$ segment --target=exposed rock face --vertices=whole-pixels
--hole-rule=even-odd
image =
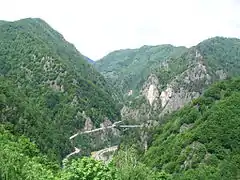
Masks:
[[[190,102],[191,100],[200,96],[200,93],[198,92],[190,92],[187,90],[181,87],[179,92],[172,92],[172,94],[171,98],[166,98],[166,104],[164,104],[162,111],[160,114],[160,116],[162,116],[168,113],[173,112],[173,111],[178,109],[182,107],[186,104]]]
[[[151,84],[148,91],[147,96],[148,102],[149,100],[149,102],[151,106],[153,102],[158,96],[158,91],[156,86],[152,84]]]
[[[118,139],[120,135],[120,133],[118,129],[105,129],[105,130],[100,133],[102,134],[99,134],[100,139],[103,141],[107,140],[110,138],[108,137],[114,138]],[[105,118],[103,122],[103,123],[100,124],[100,127],[103,128],[110,126],[112,126],[112,122],[107,118]]]
[[[121,110],[121,115],[123,120],[135,119],[134,120],[141,118],[140,117],[140,111],[144,111],[143,110],[143,106],[141,109],[141,110],[139,109],[131,108],[127,106],[124,106]]]
[[[150,117],[151,112],[148,110],[151,109],[151,108],[155,110],[159,107],[159,89],[158,91],[159,82],[157,76],[153,74],[151,74],[148,79],[144,84],[139,96],[135,98],[137,99],[134,100],[145,99],[143,102],[143,103],[137,105],[139,105],[136,109],[136,107],[133,108],[129,106],[125,105],[121,110],[121,115],[123,120],[132,120],[141,121],[144,119],[149,119]],[[132,103],[131,101],[130,104]]]
[[[160,113],[160,117],[167,113],[169,113],[182,107],[193,99],[199,97],[201,92],[202,92],[204,86],[210,84],[211,77],[210,76],[207,72],[206,67],[202,64],[198,62],[195,65],[188,69],[178,76],[168,84],[166,90],[162,91],[160,96],[161,100],[162,112]]]
[[[191,83],[189,82],[201,80],[205,78],[207,74],[206,66],[202,64],[199,61],[198,63],[191,68],[190,68],[184,72],[180,76],[179,78],[184,76],[184,79],[186,83]]]
[[[87,131],[91,130],[95,128],[92,121],[90,117],[88,117],[85,113],[85,112],[84,110],[81,114],[79,111],[77,115],[79,115],[76,117],[80,118],[80,117],[85,119],[85,124],[83,130],[83,131]]]
[[[85,121],[84,131],[88,131],[93,129],[93,123],[90,118],[87,118]]]
[[[89,142],[93,148],[97,150],[99,150],[99,146],[100,148],[100,149],[105,147],[110,146],[115,143],[118,143],[120,140],[120,132],[118,129],[114,129],[108,128],[105,127],[112,126],[112,122],[107,118],[105,118],[103,122],[103,123],[100,124],[100,128],[105,128],[107,128],[100,131],[97,131],[87,135],[90,137]],[[93,126],[93,123],[89,117],[86,117],[85,126],[83,130],[84,131],[94,130],[96,127]]]
[[[159,87],[161,86],[161,81],[160,83],[156,75],[151,74],[148,79],[145,83],[140,94],[137,98],[144,97],[148,103],[143,103],[137,107],[133,108],[126,106],[124,106],[121,112],[123,119],[133,119],[137,121],[144,119],[152,120],[150,119],[156,119],[156,113],[160,117],[166,114],[174,111],[182,107],[193,99],[199,97],[201,93],[205,86],[211,83],[211,77],[208,72],[206,66],[202,62],[202,57],[200,53],[196,51],[196,57],[198,58],[195,63],[192,64],[184,71],[169,82],[164,90],[160,91]],[[155,114],[153,118],[150,117]]]
[[[112,124],[112,122],[107,118],[105,118],[103,122],[103,123],[100,124],[100,127],[105,127],[113,125]]]
[[[191,61],[187,62],[186,61],[186,65],[179,74],[168,79],[161,83],[161,76],[158,80],[158,76],[154,74],[150,75],[147,80],[144,84],[138,96],[133,100],[132,100],[122,108],[121,113],[123,120],[131,120],[135,122],[144,123],[148,121],[154,121],[159,123],[165,115],[181,108],[188,103],[192,101],[192,99],[198,98],[206,87],[218,79],[226,79],[226,74],[223,70],[219,70],[215,72],[210,69],[205,65],[203,56],[201,54],[198,50],[194,50],[189,56]],[[142,134],[141,140],[143,145],[147,149],[147,135]],[[183,124],[180,130],[180,133],[184,133],[185,129],[186,130],[192,127],[190,125]],[[167,67],[166,71],[171,71],[171,66]]]
[[[164,107],[165,107],[168,102],[172,96],[173,92],[173,89],[170,87],[169,87],[164,91],[162,91],[160,96],[161,102],[161,106]]]
[[[151,107],[153,103],[157,98],[158,100],[159,95],[159,92],[157,87],[159,83],[158,78],[153,74],[151,74],[148,79],[146,83],[144,84],[142,94],[145,96],[148,101],[150,105]]]
[[[91,155],[94,159],[102,161],[106,164],[109,163],[113,156],[115,151],[118,149],[118,146],[113,146],[111,147],[110,147],[94,152],[91,153]]]

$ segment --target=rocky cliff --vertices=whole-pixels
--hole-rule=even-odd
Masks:
[[[240,40],[238,39],[216,37],[204,41],[188,49],[183,49],[173,56],[171,51],[164,51],[167,55],[163,58],[162,56],[156,57],[157,54],[161,54],[162,52],[148,51],[145,46],[145,52],[142,58],[145,60],[140,69],[132,68],[131,71],[125,71],[124,78],[122,74],[124,67],[119,64],[120,62],[126,64],[127,70],[131,67],[133,62],[137,64],[141,62],[140,54],[144,48],[140,48],[140,50],[133,50],[133,55],[131,60],[128,55],[125,59],[124,55],[130,54],[131,50],[128,50],[122,54],[120,50],[115,58],[114,52],[109,56],[103,59],[99,62],[101,68],[97,69],[108,78],[111,78],[110,74],[118,74],[118,76],[114,76],[113,83],[117,87],[119,88],[119,82],[126,84],[129,89],[122,91],[123,100],[122,102],[123,106],[121,112],[122,120],[132,123],[143,123],[147,126],[154,126],[163,123],[168,115],[189,103],[194,99],[199,97],[205,90],[209,86],[217,81],[240,75]],[[142,146],[147,147],[149,136],[148,132],[143,129],[137,134],[141,137],[138,140]],[[131,76],[138,72],[144,73],[138,76],[139,81],[132,81]],[[109,63],[111,65],[106,72],[104,68]],[[187,126],[183,126],[182,131],[187,128]],[[122,61],[119,61],[119,57],[122,57]],[[131,81],[127,81],[130,77]],[[164,50],[160,48],[159,51]],[[152,64],[154,58],[154,63]],[[113,65],[118,64],[118,66]]]
[[[140,90],[138,95],[134,97],[133,95],[129,94],[128,95],[121,112],[123,119],[128,120],[140,121],[149,120],[161,120],[163,116],[181,108],[195,98],[199,97],[203,92],[206,87],[218,80],[222,80],[233,75],[233,71],[229,70],[227,61],[233,61],[232,56],[225,60],[226,67],[222,66],[223,61],[216,70],[212,68],[210,55],[203,51],[202,44],[201,42],[198,46],[190,48],[189,50],[177,59],[170,59],[160,62],[159,67],[152,72],[144,83]],[[213,38],[210,42],[218,40],[217,42],[224,45],[224,41],[229,39]],[[240,52],[237,48],[234,54],[234,58]],[[240,70],[239,63],[235,61],[236,67]],[[240,73],[235,71],[235,75]]]

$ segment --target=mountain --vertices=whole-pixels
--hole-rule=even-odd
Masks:
[[[104,75],[116,89],[123,90],[117,95],[122,95],[122,102],[123,106],[121,111],[122,119],[131,123],[144,124],[145,128],[126,133],[121,145],[124,150],[134,147],[137,151],[135,156],[145,165],[151,169],[161,172],[165,172],[174,179],[230,179],[239,179],[239,145],[235,136],[238,129],[237,125],[239,122],[238,106],[239,80],[229,80],[212,86],[209,90],[205,92],[208,87],[220,80],[229,79],[240,75],[240,40],[235,38],[214,37],[203,41],[195,46],[189,48],[179,47],[182,48],[175,56],[168,52],[165,59],[160,56],[157,58],[155,63],[150,69],[148,64],[155,53],[150,53],[148,57],[145,57],[147,53],[140,54],[139,52],[142,48],[135,50],[122,50],[111,53],[95,64],[96,69]],[[127,55],[138,51],[139,60],[135,55],[131,58]],[[132,65],[136,60],[136,69]],[[133,81],[134,74],[138,74]],[[198,109],[203,107],[202,111]],[[154,128],[158,129],[156,132]]]
[[[1,25],[7,22],[5,21],[0,20],[0,25]]]
[[[182,107],[193,99],[199,97],[208,86],[216,81],[240,75],[240,40],[233,38],[214,37],[206,40],[191,48],[179,47],[174,47],[170,45],[164,45],[152,47],[144,46],[139,49],[129,50],[122,50],[111,53],[95,64],[96,69],[104,75],[116,89],[121,89],[123,99],[122,118],[127,120],[144,121],[149,120],[162,121],[164,115],[174,111]]]
[[[240,117],[240,78],[217,82],[206,90],[202,96],[196,99],[180,110],[175,112],[165,119],[164,124],[155,131],[155,136],[150,147],[144,156],[144,161],[150,168],[162,170],[173,175],[173,179],[224,179],[239,179],[240,175]]]
[[[53,29],[43,20],[29,18],[13,22],[5,22],[0,24],[0,64],[1,68],[0,73],[0,87],[1,123],[11,128],[15,135],[25,135],[40,148],[41,152],[48,155],[51,159],[60,160],[73,150],[73,145],[69,142],[69,137],[85,127],[86,121],[91,122],[93,127],[98,127],[106,120],[113,122],[120,119],[120,114],[115,102],[112,98],[111,89],[105,80],[103,76],[96,71],[93,66],[86,62],[83,57],[72,44],[66,41],[63,36]]]
[[[144,46],[138,49],[130,49],[114,51],[103,58],[95,62],[95,66],[98,71],[102,73],[107,80],[111,82],[111,84],[123,94],[128,93],[131,89],[135,94],[135,90],[138,93],[144,82],[155,68],[165,64],[167,60],[172,58],[176,58],[186,51],[188,49],[184,47],[175,47],[171,45],[162,45],[158,46]]]
[[[18,137],[13,135],[8,129],[9,127],[0,125],[0,143],[1,147],[0,156],[0,179],[47,179],[51,180],[90,179],[122,180],[126,179],[143,180],[153,180],[157,179],[162,180],[168,180],[209,179],[217,180],[220,179],[239,179],[240,159],[240,133],[240,118],[239,120],[240,112],[240,78],[223,81],[215,84],[205,91],[203,95],[180,110],[168,116],[163,124],[156,129],[155,136],[150,147],[147,151],[140,159],[136,157],[137,152],[131,149],[117,152],[112,163],[108,165],[86,158],[64,162],[64,166],[62,169],[56,164],[50,161],[40,153],[36,146],[23,136]]]
[[[208,39],[190,48],[169,45],[151,46],[144,46],[138,49],[131,49],[115,51],[94,64],[89,63],[87,57],[78,52],[74,45],[66,41],[63,36],[53,29],[43,20],[30,18],[12,22],[0,21],[0,162],[0,179],[61,179],[65,180],[82,179],[130,180],[197,179],[240,179],[240,138],[240,113],[239,109],[240,99],[240,65],[240,39],[217,37]],[[116,150],[112,162],[107,164],[82,156],[94,153],[100,160],[104,151],[111,157],[111,149]],[[79,155],[69,158],[69,154],[75,154]],[[126,125],[117,124],[122,122]]]
[[[85,56],[83,56],[86,61],[91,64],[95,63],[96,62],[91,59]]]

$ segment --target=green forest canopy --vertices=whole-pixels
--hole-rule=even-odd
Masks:
[[[42,152],[46,154],[51,158],[60,162],[73,148],[70,144],[69,137],[83,127],[85,120],[81,113],[85,112],[86,116],[90,117],[97,128],[106,117],[112,121],[116,121],[120,119],[120,113],[111,95],[111,89],[107,84],[103,77],[89,64],[84,60],[82,55],[78,52],[74,46],[66,41],[63,36],[53,29],[41,19],[33,19],[29,18],[13,22],[5,22],[0,24],[0,76],[1,117],[0,122],[4,124],[10,123],[14,128],[14,134],[22,134],[30,138],[32,142],[36,143]]]

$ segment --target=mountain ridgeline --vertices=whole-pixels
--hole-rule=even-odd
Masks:
[[[84,127],[86,117],[90,118],[97,128],[106,118],[112,121],[116,121],[120,119],[120,115],[115,103],[111,96],[111,91],[103,76],[96,71],[84,58],[76,49],[73,45],[67,42],[62,35],[50,27],[47,23],[40,19],[29,19],[31,18],[12,22],[2,22],[0,25],[0,76],[1,84],[0,82],[1,121],[2,123],[12,128],[13,132],[19,135],[25,135],[38,145],[41,151],[47,154],[53,159],[61,160],[67,154],[72,151],[72,146],[69,141],[69,137]]]
[[[117,87],[125,94],[132,90],[138,94],[147,78],[152,74],[156,74],[161,82],[163,87],[171,80],[176,76],[182,73],[193,66],[198,62],[202,62],[211,73],[212,76],[214,71],[218,72],[213,76],[218,76],[226,74],[233,75],[238,75],[239,65],[239,47],[240,39],[216,37],[204,41],[195,46],[188,48],[181,46],[182,47],[177,47],[170,45],[148,46],[144,46],[138,49],[130,49],[114,51],[96,62],[95,65],[96,69],[100,72],[116,87]],[[218,71],[224,71],[222,73]]]
[[[175,47],[171,45],[161,45],[159,46],[144,46],[138,49],[131,49],[121,50],[115,51],[109,54],[102,59],[98,61],[94,64],[97,70],[102,73],[105,77],[115,88],[119,90],[121,94],[127,93],[131,89],[135,94],[135,90],[140,90],[141,87],[151,73],[157,67],[161,67],[162,64],[166,63],[166,61],[172,58],[177,58],[188,49],[184,47]]]
[[[201,42],[190,48],[169,45],[149,46],[144,46],[138,49],[132,49],[120,50],[113,52],[96,62],[83,55],[61,35],[41,19],[30,18],[12,22],[0,21],[0,148],[0,180],[24,179],[39,180],[77,180],[81,179],[94,180],[189,180],[208,179],[217,180],[240,179],[240,78],[240,40],[235,38],[214,37]],[[85,156],[101,148],[116,149],[112,160],[108,165]],[[113,127],[112,123],[117,121],[138,124],[134,130],[130,128],[119,130],[117,126],[108,130],[102,126]],[[79,155],[69,158],[64,158],[76,149]],[[83,131],[88,131],[85,135],[78,136]],[[96,132],[89,136],[88,132]]]
[[[170,45],[150,46],[144,46],[139,49],[134,49],[122,50],[111,53],[95,63],[95,67],[103,74],[116,89],[121,89],[117,93],[122,95],[122,119],[141,121],[146,120],[161,120],[163,116],[180,108],[191,101],[191,99],[199,97],[208,86],[216,81],[240,75],[240,40],[233,38],[214,37],[206,40],[191,48],[179,47],[175,47]]]
[[[124,105],[121,111],[122,119],[131,122],[135,122],[149,124],[146,126],[160,126],[157,131],[141,130],[137,130],[133,133],[128,133],[123,141],[123,147],[132,147],[133,143],[140,153],[145,149],[146,153],[141,154],[139,157],[144,164],[153,169],[166,172],[174,179],[229,179],[240,179],[239,152],[240,145],[235,143],[239,140],[236,135],[238,130],[239,116],[237,111],[239,102],[238,103],[239,80],[232,80],[213,85],[209,90],[205,92],[208,87],[218,81],[240,76],[240,40],[235,38],[214,37],[203,41],[196,45],[190,48],[180,47],[175,47],[170,45],[150,46],[144,46],[139,49],[131,49],[115,51],[111,53],[95,63],[95,66],[115,88],[115,93],[122,96],[121,103]],[[227,141],[229,143],[226,148]]]

